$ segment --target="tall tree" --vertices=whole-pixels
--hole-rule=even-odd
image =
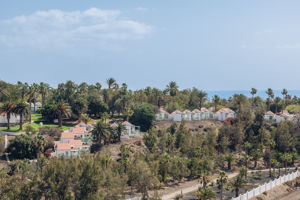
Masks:
[[[100,144],[101,144],[102,139],[104,140],[104,144],[106,144],[107,138],[111,133],[111,129],[109,125],[105,123],[101,120],[100,120],[93,126],[93,130],[91,131],[94,142],[96,142]]]
[[[218,95],[214,95],[213,100],[215,111],[216,112],[217,111],[217,107],[220,103],[221,100],[219,96]]]
[[[53,109],[56,114],[57,114],[59,123],[59,127],[62,127],[62,122],[64,117],[70,117],[70,109],[68,105],[69,104],[67,104],[62,101],[61,101],[57,103],[53,106]]]
[[[233,180],[232,182],[231,180],[231,185],[233,188],[234,193],[235,191],[235,197],[238,197],[239,195],[239,190],[245,186],[246,182],[246,180],[240,175],[236,176]]]
[[[25,117],[30,114],[29,107],[25,102],[21,102],[17,104],[16,104],[15,108],[14,106],[13,112],[19,115],[20,115],[20,130],[23,130],[23,117]]]
[[[224,186],[227,182],[228,181],[228,177],[225,172],[220,172],[217,180],[217,183],[220,189],[220,199],[223,200],[223,194]]]
[[[43,107],[46,103],[46,97],[48,93],[49,89],[49,85],[47,83],[41,82],[39,86],[39,91],[41,95],[42,99],[42,105]]]
[[[228,165],[227,169],[228,167],[228,170],[231,170],[232,166],[232,162],[234,161],[234,158],[232,154],[228,154],[225,158],[226,162],[227,160]]]
[[[176,95],[178,91],[178,86],[176,82],[175,81],[171,81],[166,87],[166,91],[170,94],[169,95],[173,97],[176,96]]]
[[[199,100],[199,108],[201,109],[203,105],[203,104],[207,99],[207,93],[204,91],[200,90],[198,94]]]
[[[255,94],[257,94],[257,89],[255,88],[251,88],[251,92],[250,92],[252,96],[252,100],[253,99]]]
[[[272,89],[270,88],[268,88],[266,92],[266,93],[270,99],[273,99],[274,97],[274,93]]]
[[[108,84],[108,89],[111,89],[114,85],[115,83],[116,85],[116,80],[114,78],[110,78],[106,80],[107,86]]]
[[[198,200],[210,200],[215,198],[216,196],[214,191],[206,187],[204,188],[205,187],[200,188],[200,186],[197,191],[195,193],[197,196]]]
[[[0,113],[4,113],[6,114],[7,122],[7,129],[10,130],[10,119],[12,114],[14,114],[14,110],[15,104],[14,104],[11,102],[5,102],[0,108]]]

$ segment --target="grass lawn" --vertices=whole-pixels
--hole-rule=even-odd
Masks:
[[[23,131],[21,132],[25,132],[24,131],[27,126],[31,126],[35,129],[37,130],[42,127],[58,127],[58,124],[51,123],[43,121],[41,114],[33,114],[32,113],[31,118],[33,122],[30,124],[28,123],[23,125]],[[64,125],[60,128],[63,130],[67,130],[74,125],[70,123],[71,124],[62,124]],[[11,126],[10,128],[10,132],[19,132],[19,126]],[[0,130],[7,131],[7,127],[0,127]],[[41,126],[40,124],[42,121],[43,125]]]

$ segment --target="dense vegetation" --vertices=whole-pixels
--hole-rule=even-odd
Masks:
[[[40,155],[48,142],[38,136],[45,135],[52,137],[58,137],[59,133],[45,129],[42,133],[33,137],[27,136],[18,136],[11,143],[7,151],[18,159],[29,158],[38,158],[36,162],[30,162],[26,159],[12,161],[8,169],[2,169],[0,175],[0,199],[6,199],[75,199],[122,199],[124,195],[133,192],[141,192],[145,200],[149,199],[147,191],[158,189],[173,182],[196,178],[200,180],[203,186],[196,192],[199,199],[209,199],[217,196],[209,188],[209,175],[219,173],[218,183],[222,191],[228,183],[237,195],[240,189],[247,181],[247,170],[264,167],[269,169],[270,176],[276,177],[274,169],[286,168],[290,166],[295,166],[300,150],[300,125],[290,122],[282,122],[278,124],[270,124],[265,122],[263,116],[267,109],[278,113],[283,109],[288,108],[296,113],[300,102],[297,97],[291,98],[285,89],[282,93],[284,98],[275,97],[271,88],[266,91],[269,97],[265,100],[257,96],[254,88],[250,91],[253,96],[249,98],[238,93],[227,99],[222,99],[215,95],[210,102],[206,93],[195,88],[183,90],[179,90],[176,83],[172,82],[163,90],[148,87],[142,90],[132,91],[128,89],[126,84],[118,85],[114,79],[107,79],[108,88],[103,89],[100,84],[90,85],[83,83],[78,85],[70,81],[61,84],[55,89],[43,83],[30,85],[21,83],[14,85],[0,81],[2,108],[9,108],[8,104],[14,108],[17,103],[27,102],[34,103],[41,100],[44,107],[39,111],[45,119],[50,121],[58,117],[60,125],[67,119],[87,121],[91,118],[102,119],[95,125],[92,133],[95,145],[105,146],[115,142],[119,142],[121,129],[113,131],[107,124],[108,120],[112,121],[119,117],[126,119],[139,126],[146,132],[141,143],[135,144],[141,148],[133,149],[129,146],[121,145],[119,159],[113,159],[104,147],[98,152],[67,160],[63,158],[46,158]],[[186,127],[184,121],[180,125],[175,123],[163,131],[151,127],[155,112],[159,106],[164,106],[166,110],[170,111],[187,108],[214,107],[218,109],[224,107],[229,107],[237,113],[237,119],[224,123],[222,127],[218,129],[212,126],[203,132],[193,133]],[[239,175],[232,181],[227,180],[227,175],[223,171],[230,172],[237,168],[241,170]]]

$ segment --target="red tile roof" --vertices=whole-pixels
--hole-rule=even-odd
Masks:
[[[75,128],[71,128],[71,132],[75,134],[84,134],[86,131],[86,127],[73,127]]]
[[[74,139],[74,133],[70,132],[63,132],[61,135],[61,139]]]

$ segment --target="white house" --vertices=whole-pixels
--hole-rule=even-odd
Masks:
[[[32,112],[34,112],[38,110],[38,109],[42,107],[42,104],[40,102],[36,102],[34,106],[34,103],[31,103],[30,106]]]
[[[198,109],[194,109],[192,112],[192,120],[201,120],[201,111]]]
[[[182,121],[182,112],[178,110],[175,110],[175,111],[171,113],[171,114],[173,121],[177,121],[178,122]]]
[[[235,112],[232,110],[228,108],[224,108],[220,109],[220,110],[216,112],[216,119],[220,121],[224,121],[229,118],[235,118]]]
[[[121,124],[125,127],[125,129],[122,133],[121,138],[123,139],[127,139],[129,137],[140,137],[140,129],[139,127],[134,125],[127,121],[125,121]]]
[[[271,111],[267,111],[264,116],[264,119],[269,122],[275,122],[275,114]]]
[[[183,111],[182,114],[182,119],[187,121],[191,121],[192,119],[192,112],[189,110],[187,109]]]
[[[201,119],[204,120],[210,119],[214,119],[214,113],[212,112],[213,111],[204,107],[202,107],[200,111],[201,111]]]
[[[280,122],[285,120],[285,117],[283,116],[274,114],[272,111],[267,111],[264,116],[264,119],[269,122],[274,123],[280,123]]]
[[[20,115],[12,113],[10,115],[10,123],[12,124],[16,124],[20,122]],[[2,112],[0,115],[0,124],[7,124],[7,114],[6,112]]]
[[[73,135],[74,133],[74,138],[76,139],[80,139],[83,144],[87,144],[91,145],[92,143],[91,135],[89,131],[87,129],[88,126],[76,126],[72,128],[70,128],[70,131]],[[82,123],[81,125],[83,125]]]
[[[155,116],[156,120],[169,120],[170,118],[170,114],[166,111],[165,111],[163,107],[160,107],[157,114]]]
[[[284,111],[280,112],[280,116],[284,118],[285,120],[290,121],[295,121],[296,116],[294,114],[290,114],[287,110],[282,110]]]
[[[67,159],[68,158],[75,156],[79,156],[82,150],[83,151],[88,151],[90,146],[82,144],[81,140],[69,140],[68,143],[56,143],[55,146],[55,152],[56,156],[60,156],[64,155]]]

